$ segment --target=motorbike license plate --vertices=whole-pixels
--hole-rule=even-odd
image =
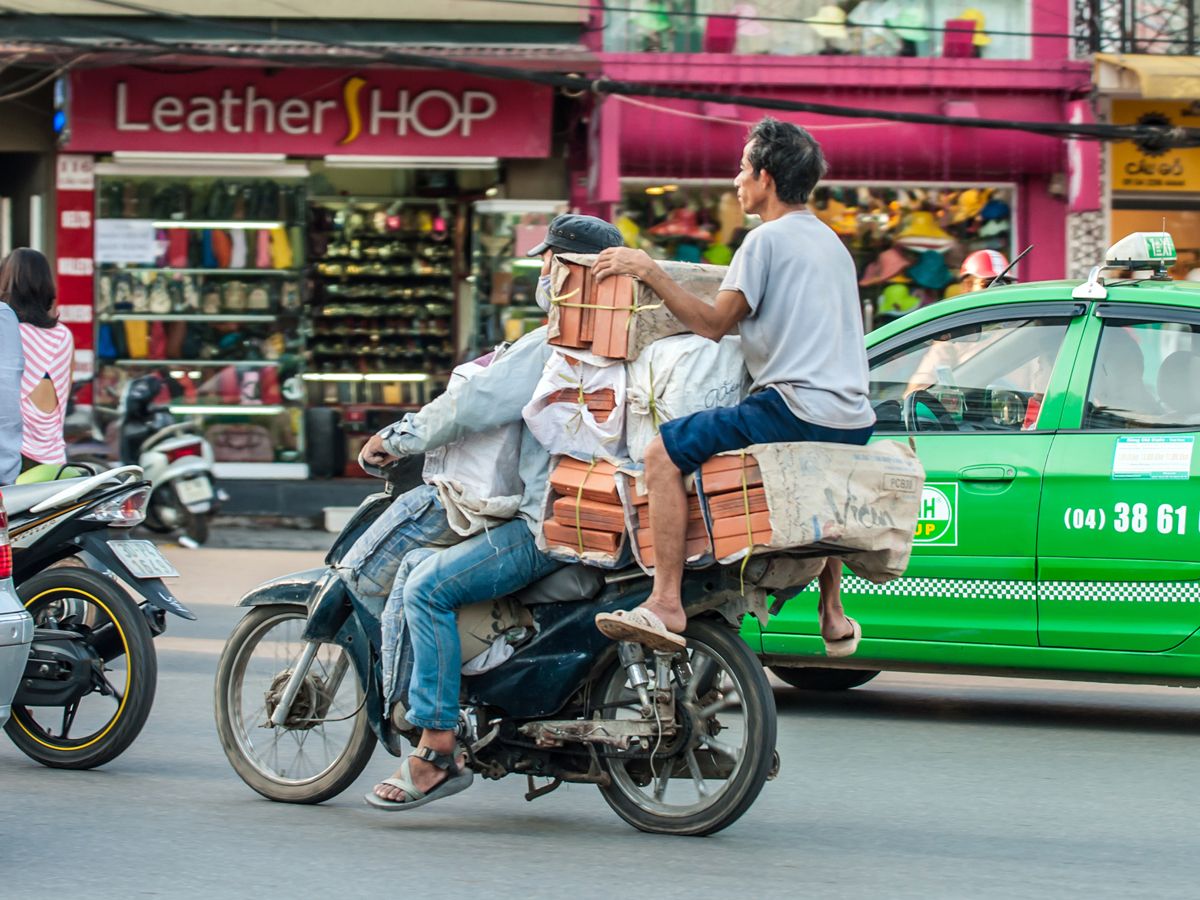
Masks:
[[[201,477],[176,482],[176,487],[180,500],[183,504],[188,505],[210,501],[214,495],[213,488],[208,478]]]
[[[118,558],[129,570],[133,576],[141,579],[179,577],[179,573],[152,542],[147,540],[114,540],[106,543]]]

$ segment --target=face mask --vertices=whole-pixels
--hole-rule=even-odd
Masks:
[[[535,292],[535,300],[537,304],[544,312],[549,313],[551,305],[551,277],[548,275],[539,277]]]

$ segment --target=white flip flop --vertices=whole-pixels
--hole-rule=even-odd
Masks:
[[[621,610],[611,613],[600,613],[595,616],[596,627],[606,636],[615,641],[630,641],[642,644],[654,650],[667,651],[678,651],[686,648],[686,639],[682,636],[669,631],[658,616],[649,610],[639,607],[629,611]]]

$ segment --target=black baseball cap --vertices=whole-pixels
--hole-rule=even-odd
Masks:
[[[549,225],[546,238],[528,253],[529,257],[541,256],[548,248],[558,251],[580,253],[597,253],[606,248],[624,246],[624,240],[620,231],[612,224],[592,216],[573,214],[564,214],[556,217]]]

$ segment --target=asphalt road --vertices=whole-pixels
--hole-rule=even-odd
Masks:
[[[593,787],[568,785],[531,804],[523,800],[524,781],[477,782],[469,792],[408,814],[383,815],[366,808],[360,796],[395,766],[381,749],[358,784],[321,808],[280,805],[261,799],[241,783],[223,757],[212,723],[212,684],[217,655],[240,613],[232,604],[242,591],[266,577],[320,563],[317,551],[167,549],[184,575],[177,592],[201,617],[195,624],[174,620],[159,643],[160,677],[155,708],[141,737],[125,755],[101,770],[78,773],[42,769],[0,737],[0,896],[173,897],[472,897],[949,897],[1179,897],[1195,895],[1195,770],[1200,728],[1200,695],[1184,690],[977,678],[889,675],[842,695],[816,695],[778,686],[782,772],[738,824],[706,840],[640,835],[614,816]]]

